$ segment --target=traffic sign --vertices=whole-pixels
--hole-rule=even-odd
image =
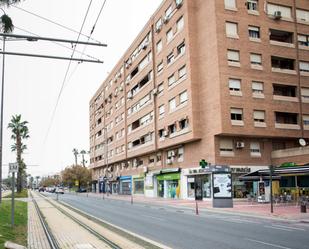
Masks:
[[[9,163],[9,173],[17,173],[18,171],[18,163]]]

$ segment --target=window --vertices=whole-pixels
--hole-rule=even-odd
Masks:
[[[300,46],[304,46],[309,47],[309,37],[308,35],[304,35],[300,34],[298,36],[298,43]]]
[[[276,112],[275,111],[276,123],[281,124],[298,124],[298,114],[294,113]]]
[[[168,126],[169,135],[170,134],[172,134],[176,132],[177,131],[176,128],[176,124],[172,124]]]
[[[167,57],[167,65],[168,65],[174,61],[174,55],[172,51]]]
[[[292,44],[293,42],[293,33],[291,32],[284,31],[280,30],[270,29],[270,41],[274,41],[284,43],[288,43]]]
[[[182,92],[179,96],[180,98],[180,104],[181,104],[185,103],[188,99],[188,96],[187,91]]]
[[[230,62],[239,62],[240,60],[240,58],[239,51],[235,50],[228,50],[227,55],[229,63]]]
[[[162,129],[159,129],[158,134],[160,138],[164,137],[164,131],[166,130]]]
[[[238,27],[237,23],[227,22],[226,23],[226,35],[229,37],[238,37],[238,29],[237,25]]]
[[[303,123],[305,126],[309,126],[309,115],[303,115]]]
[[[166,34],[167,40],[167,42],[170,42],[173,38],[173,33],[172,29],[169,29]]]
[[[183,16],[181,17],[180,17],[176,23],[177,31],[179,32],[183,29],[184,25],[184,20]]]
[[[156,48],[157,53],[159,53],[162,49],[162,41],[161,39],[158,43],[157,41]]]
[[[250,61],[252,65],[262,65],[262,58],[261,54],[259,54],[251,53],[250,56]]]
[[[241,80],[237,79],[229,79],[229,90],[232,91],[240,91],[241,89]]]
[[[185,65],[178,70],[178,75],[179,79],[180,79],[186,76],[186,66]]]
[[[249,26],[248,28],[249,36],[250,38],[259,39],[260,39],[260,28],[255,26]]]
[[[247,9],[250,11],[258,11],[258,0],[247,0]]]
[[[230,139],[221,139],[220,142],[220,155],[223,152],[233,152],[233,141]]]
[[[179,147],[177,152],[179,153],[177,153],[178,161],[179,162],[183,162],[184,158],[184,149],[185,148],[181,147],[180,148]]]
[[[231,120],[236,120],[240,121],[243,120],[243,110],[238,108],[232,108],[230,109],[231,115]]]
[[[236,8],[236,0],[224,0],[225,6],[225,8],[233,8],[231,9]]]
[[[298,21],[300,21],[309,22],[309,11],[306,10],[296,9],[296,16]]]
[[[261,156],[260,147],[260,143],[258,142],[251,142],[250,145],[250,155],[252,156],[256,156],[260,157]]]
[[[296,60],[292,59],[279,57],[272,56],[271,59],[272,68],[285,69],[292,70],[296,69],[294,67],[294,61]]]
[[[292,97],[296,97],[296,86],[285,85],[277,84],[273,84],[273,95],[281,96]]]
[[[164,91],[164,87],[163,83],[160,83],[158,86],[158,94],[162,93]]]
[[[309,103],[309,88],[301,88],[301,92],[302,102]]]
[[[171,17],[172,11],[172,5],[171,5],[166,9],[165,14],[165,16],[169,19]]]
[[[267,13],[268,15],[272,15],[273,16],[275,12],[279,11],[280,12],[282,17],[291,19],[292,17],[292,9],[291,7],[279,5],[267,3]]]
[[[188,120],[186,117],[185,119],[181,119],[179,122],[180,131],[181,130],[182,130],[186,128],[188,128]]]
[[[300,61],[299,64],[300,73],[301,72],[309,72],[309,62]]]
[[[170,100],[169,101],[169,108],[171,112],[173,110],[176,109],[176,99],[174,98]]]
[[[157,67],[157,73],[160,73],[163,69],[163,61],[160,61],[162,62],[158,64]]]
[[[185,53],[185,42],[183,41],[182,43],[177,46],[177,54],[180,55]]]
[[[174,84],[175,82],[175,77],[173,73],[172,75],[168,77],[168,85],[170,86]]]
[[[254,110],[253,116],[254,120],[254,122],[264,123],[265,121],[265,111],[261,110]]]
[[[264,87],[263,82],[261,82],[253,81],[252,84],[252,92],[256,94],[263,94],[263,91]]]
[[[156,23],[156,25],[155,23],[156,30],[160,30],[162,26],[162,19],[160,18]]]
[[[160,106],[159,107],[159,118],[163,117],[165,112],[165,108],[164,104]]]

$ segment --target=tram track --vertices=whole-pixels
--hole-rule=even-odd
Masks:
[[[110,248],[115,249],[120,249],[122,248],[109,239],[104,236],[93,229],[91,227],[75,217],[71,214],[51,201],[45,196],[39,193],[40,194],[37,193],[39,197],[40,197],[58,211],[62,213],[63,215],[71,220],[80,226],[89,233],[94,236],[105,244]],[[30,194],[41,223],[51,249],[62,249],[61,244],[57,239],[49,225],[37,202],[32,193],[30,193]]]

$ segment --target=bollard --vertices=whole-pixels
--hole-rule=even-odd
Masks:
[[[304,202],[302,202],[300,206],[300,212],[302,213],[306,213],[307,212],[306,209],[306,203]]]
[[[199,215],[198,204],[197,200],[196,203],[196,215]]]
[[[133,204],[133,195],[131,193],[131,204]]]

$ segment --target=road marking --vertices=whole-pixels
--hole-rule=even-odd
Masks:
[[[243,219],[231,218],[231,220],[242,221],[244,223],[250,223],[257,224],[261,224],[261,222],[259,222],[248,220]]]
[[[274,224],[271,225],[277,227],[281,228],[292,229],[302,231],[306,231],[306,230],[302,228],[298,228],[294,227],[286,226]]]
[[[285,228],[283,228],[272,226],[265,226],[263,227],[274,229],[286,231],[292,232],[293,230]]]
[[[162,221],[165,219],[157,217],[148,215],[141,215],[141,216],[153,219],[156,219]]]
[[[284,249],[293,249],[291,248],[275,244],[265,242],[252,239],[246,238],[244,239],[249,241],[258,243],[274,247]]]

